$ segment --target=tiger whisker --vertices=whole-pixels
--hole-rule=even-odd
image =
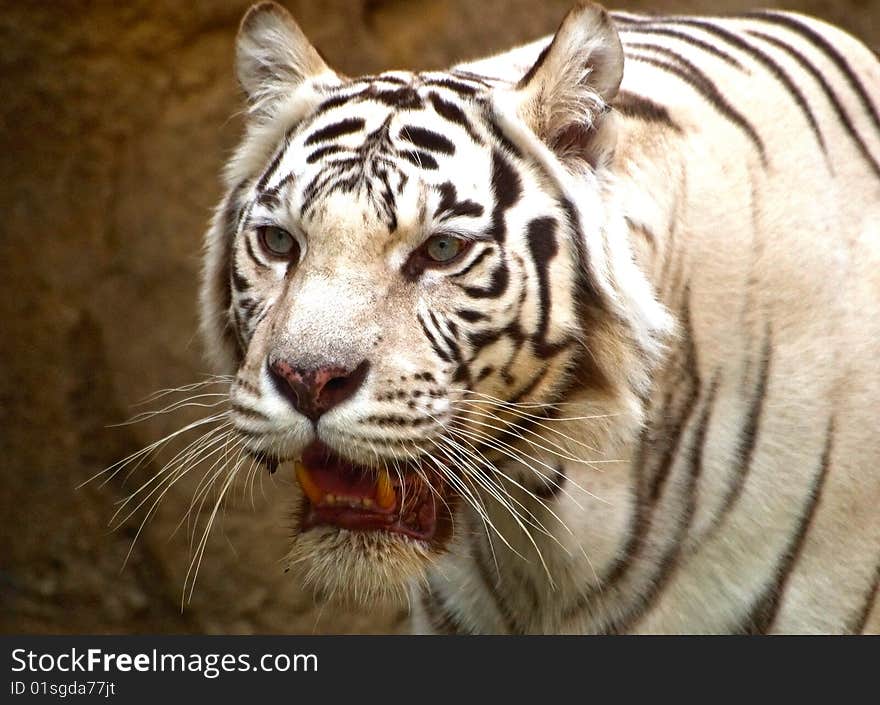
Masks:
[[[122,422],[107,425],[107,428],[118,428],[138,424],[164,414],[170,413],[185,408],[213,408],[228,403],[228,394],[222,393],[213,393],[195,395],[175,402],[166,406],[161,409],[141,412],[127,420]],[[195,400],[210,397],[222,397],[213,403],[199,402]]]
[[[594,453],[600,453],[598,449],[557,429],[539,420],[534,415],[524,415],[517,411],[505,410],[499,410],[503,413],[507,413],[518,419],[522,418],[530,420],[529,422],[551,433],[558,435]],[[520,426],[514,422],[503,418],[489,411],[481,410],[481,412],[463,409],[456,405],[455,410],[466,413],[483,413],[504,423]],[[473,406],[477,405],[473,402],[469,402],[463,399],[461,403]],[[530,432],[540,437],[540,435],[529,429]],[[554,419],[558,422],[562,419]],[[551,442],[548,438],[546,442]]]
[[[147,458],[160,451],[166,445],[179,436],[193,429],[206,424],[215,422],[225,417],[228,412],[223,412],[194,421],[118,461],[96,473],[78,485],[77,490],[100,477],[109,473],[99,486],[103,487],[109,482],[124,468],[136,461],[135,470]]]
[[[229,453],[228,442],[223,448],[223,452],[203,474],[194,492],[188,508],[173,532],[172,537],[186,521],[188,534],[191,548],[195,535],[195,524],[190,528],[189,521],[196,503],[203,497],[207,497],[215,481],[224,471],[228,465]],[[233,463],[237,463],[242,454],[244,442],[238,439],[232,450],[238,453]],[[198,506],[200,514],[203,503]]]
[[[566,553],[570,555],[569,551],[532,511],[515,498],[511,497],[501,485],[485,473],[474,466],[472,466],[475,471],[476,478],[483,486],[490,485],[493,489],[493,496],[496,496],[496,491],[510,498],[525,511],[527,516],[524,516],[507,504],[506,507],[511,514],[515,513],[515,518],[521,519],[558,544]],[[532,495],[542,507],[548,510],[560,524],[566,530],[573,535],[573,533],[564,521],[557,515],[539,498]],[[495,468],[495,473],[527,492],[529,491],[517,483],[508,476]],[[531,533],[521,526],[528,535],[530,542],[535,543]]]
[[[185,393],[201,389],[208,386],[220,384],[231,384],[234,379],[231,375],[211,375],[210,379],[181,386],[182,387],[166,388],[154,392],[142,400],[132,406],[140,406],[151,403],[159,399],[174,393]]]
[[[428,479],[427,476],[421,467],[417,456],[409,448],[404,447],[404,451],[411,462],[412,466],[423,482],[428,486],[430,490],[443,504],[446,509],[451,521],[453,533],[455,532],[455,513],[452,508],[441,493],[435,489]],[[412,446],[415,450],[415,445],[413,442]]]
[[[181,607],[183,607],[184,601],[191,601],[201,564],[207,542],[209,536],[221,502],[224,496],[237,474],[240,464],[236,464],[229,473],[221,489],[220,494],[208,519],[202,538],[188,569],[184,580],[184,584]],[[186,598],[186,589],[189,581],[189,594]]]
[[[223,429],[228,423],[219,427],[215,427],[207,431],[181,449],[157,471],[126,497],[117,501],[118,507],[115,516],[140,493],[147,489],[150,485],[160,480],[169,473],[173,473],[176,467],[186,463],[192,457],[196,456],[216,441],[223,437]],[[126,481],[138,467],[134,467],[126,476]]]
[[[158,507],[166,494],[176,483],[194,467],[205,460],[207,457],[202,457],[195,463],[187,465],[182,465],[154,488],[127,516],[118,523],[118,526],[126,521],[137,512],[139,508],[145,504],[151,496],[161,489],[161,490],[145,514],[131,542],[129,549],[123,562],[123,568],[130,557],[136,543],[147,523]]]
[[[554,441],[543,436],[529,429],[522,428],[515,424],[510,424],[496,415],[465,409],[458,409],[457,411],[464,414],[497,420],[506,426],[501,426],[475,421],[470,418],[466,419],[467,423],[488,427],[503,433],[515,436],[534,447],[539,448],[571,462],[593,465],[594,461],[577,457],[566,452],[565,448]],[[523,431],[544,441],[558,450],[553,450],[535,441],[530,440],[522,435]],[[594,450],[583,444],[587,449]]]
[[[483,456],[472,444],[468,443],[475,458],[479,459],[486,468],[493,473],[498,475],[516,487],[524,492],[553,516],[566,531],[573,535],[573,531],[570,528],[558,515],[551,507],[548,502],[514,479]],[[468,451],[450,437],[445,440],[457,444],[464,452]],[[466,439],[460,439],[462,440],[467,443]]]
[[[491,447],[510,458],[525,465],[546,481],[550,482],[550,477],[540,472],[528,462],[522,459],[526,458],[533,461],[555,474],[555,468],[535,457],[501,440],[485,434],[456,427],[455,433],[464,433],[477,442]],[[607,504],[607,500],[602,499],[574,481],[569,480],[575,487],[588,496],[596,500]]]
[[[208,445],[214,449],[205,454],[206,448],[200,448],[197,455],[191,456],[199,459],[195,462],[183,458],[175,469],[164,469],[157,473],[123,501],[111,518],[111,526],[115,524],[114,528],[118,528],[126,522],[157,492],[167,484],[166,490],[191,469],[216,453],[221,452],[222,448],[213,447],[224,439],[222,435],[221,437],[210,441]],[[141,499],[139,503],[121,519],[117,518],[134,499],[149,486],[164,476],[162,480],[158,481],[153,489]]]
[[[479,483],[490,496],[508,511],[523,531],[532,539],[531,534],[523,524],[523,520],[545,533],[549,533],[539,522],[535,523],[535,519],[524,505],[514,498],[510,498],[500,486],[483,473],[466,458],[453,450],[459,461],[463,463],[465,470],[469,468],[474,472],[466,475]],[[531,517],[523,517],[516,508],[508,502],[508,498],[520,505]],[[440,448],[445,455],[455,462],[448,449]],[[440,442],[448,443],[449,438],[441,437]]]
[[[503,489],[482,473],[478,471],[472,473],[467,473],[466,476],[475,481],[497,501],[501,506],[505,508],[511,517],[524,534],[536,552],[550,583],[554,585],[554,580],[544,557],[543,552],[526,524],[530,524],[535,528],[549,536],[553,536],[541,524],[528,517],[522,517],[516,509],[508,502],[503,493]],[[511,544],[499,532],[500,536],[516,555],[528,563],[527,558],[518,551],[512,548]]]
[[[533,447],[548,451],[553,455],[569,461],[590,466],[593,469],[601,471],[600,469],[593,467],[597,464],[619,463],[619,460],[607,460],[597,461],[564,454],[557,453],[520,435],[513,430],[509,430],[502,428],[498,428],[488,424],[481,424],[518,437],[526,443]],[[551,478],[539,471],[529,464],[525,463],[545,481],[552,484]],[[510,445],[499,439],[486,434],[486,439],[502,444],[508,448],[515,448],[515,446]],[[590,493],[574,481],[569,478],[569,481],[578,489],[586,494]],[[523,451],[516,449],[518,453],[537,461],[537,460]],[[579,508],[584,509],[566,490],[565,494],[571,498],[576,503]],[[475,433],[479,432],[475,429],[468,429]],[[558,445],[551,441],[547,441],[554,445]],[[496,447],[496,450],[502,451]],[[549,467],[545,463],[545,467]]]
[[[485,509],[471,491],[468,487],[464,486],[460,478],[453,473],[449,473],[446,469],[445,464],[428,451],[424,451],[425,455],[433,462],[437,469],[447,480],[452,485],[462,494],[462,498],[470,504],[477,513],[483,520],[499,537],[511,551],[520,556],[518,551],[514,548],[492,522]]]
[[[512,402],[487,394],[468,389],[462,389],[460,393],[467,394],[471,394],[479,397],[499,406],[514,409],[556,409],[568,406],[584,406],[586,402],[555,402],[551,403],[547,402]],[[570,419],[558,419],[561,420],[587,420],[608,418],[612,418],[621,415],[616,413],[614,414],[593,415],[584,417],[573,417]],[[481,400],[471,400],[477,402]]]

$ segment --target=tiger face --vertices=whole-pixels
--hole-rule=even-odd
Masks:
[[[250,452],[271,467],[291,460],[299,483],[292,562],[306,564],[305,575],[318,589],[367,597],[400,590],[449,545],[461,511],[475,511],[503,491],[498,477],[520,485],[552,481],[545,474],[516,461],[519,430],[504,410],[523,404],[551,405],[576,390],[615,399],[636,393],[640,381],[628,359],[649,354],[635,330],[650,328],[622,307],[606,252],[589,244],[602,228],[602,204],[592,176],[610,145],[611,120],[602,118],[605,104],[620,80],[619,44],[603,11],[592,5],[573,12],[542,59],[517,84],[460,71],[419,73],[397,71],[355,79],[343,78],[328,68],[284,9],[270,2],[253,7],[243,21],[237,48],[238,77],[250,101],[249,132],[227,171],[229,190],[210,231],[203,294],[203,327],[210,348],[237,372],[231,390],[231,418]],[[569,104],[575,99],[582,112],[573,120]]]

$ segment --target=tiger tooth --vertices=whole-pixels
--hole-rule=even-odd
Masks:
[[[383,469],[379,473],[377,484],[376,497],[376,501],[380,508],[387,510],[391,509],[395,506],[397,499],[388,471]]]
[[[305,466],[300,462],[295,463],[295,471],[297,479],[301,487],[308,498],[313,505],[319,505],[324,498],[323,492],[314,482]]]

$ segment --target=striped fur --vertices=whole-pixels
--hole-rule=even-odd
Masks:
[[[415,630],[445,633],[880,632],[880,444],[876,410],[880,404],[876,357],[880,331],[880,65],[869,50],[835,27],[791,13],[765,12],[722,18],[609,14],[589,2],[572,10],[555,36],[444,72],[391,72],[348,80],[327,67],[283,9],[265,2],[249,11],[238,41],[238,75],[251,103],[247,134],[227,170],[228,191],[208,234],[202,309],[203,332],[217,361],[236,372],[232,417],[252,453],[292,459],[316,436],[359,463],[392,465],[416,458],[448,470],[457,495],[451,537],[435,544],[324,529],[297,534],[292,555],[319,587],[368,595],[411,587]],[[281,355],[348,367],[368,358],[371,368],[362,391],[313,426],[272,392],[265,360]],[[428,266],[414,252],[438,231],[467,241],[466,255],[446,268]],[[294,263],[273,262],[260,248],[255,231],[266,224],[292,232],[303,255]]]

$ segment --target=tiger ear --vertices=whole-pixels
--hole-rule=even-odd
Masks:
[[[594,165],[612,145],[607,144],[612,137],[601,130],[610,102],[616,95],[623,76],[624,54],[618,34],[607,11],[599,5],[591,2],[582,2],[569,11],[553,39],[517,85],[518,111],[520,117],[538,137],[564,160],[568,157],[585,159]]]
[[[336,83],[340,78],[325,62],[317,50],[309,41],[289,12],[279,4],[270,1],[257,3],[249,8],[242,20],[236,42],[236,71],[238,79],[252,108],[259,112],[267,112],[279,100],[288,96],[306,80],[321,77],[327,83]]]

